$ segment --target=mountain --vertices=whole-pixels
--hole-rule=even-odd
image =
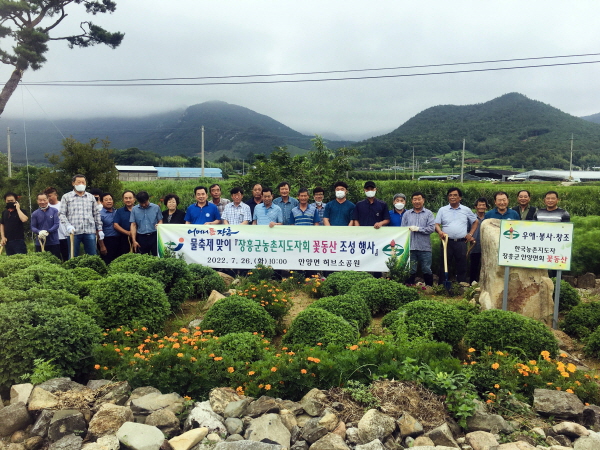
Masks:
[[[363,156],[388,156],[409,159],[412,155],[412,147],[418,156],[431,156],[442,155],[462,149],[462,140],[466,138],[466,150],[485,159],[496,158],[520,168],[527,159],[529,165],[559,167],[567,162],[571,135],[575,136],[574,146],[577,150],[574,154],[574,160],[577,164],[588,165],[600,160],[600,125],[582,119],[563,112],[558,109],[518,93],[510,93],[484,103],[464,106],[450,105],[435,106],[422,111],[390,133],[354,144],[363,151]]]
[[[88,141],[93,138],[108,139],[112,148],[123,149],[135,147],[163,155],[193,155],[201,152],[201,125],[205,128],[204,138],[206,157],[213,160],[223,155],[244,159],[249,153],[269,153],[277,146],[288,146],[292,153],[303,153],[311,148],[311,136],[304,135],[269,117],[244,107],[220,101],[211,101],[191,106],[184,110],[177,110],[145,117],[127,118],[64,119],[51,122],[44,120],[26,121],[26,132],[29,161],[44,162],[46,153],[58,153],[61,149],[61,138],[71,136],[80,141]],[[25,162],[25,134],[22,120],[2,118],[1,125],[11,128],[13,134],[11,138],[13,161]],[[346,145],[349,141],[327,142],[331,149]],[[6,141],[0,138],[0,151],[6,152]]]
[[[600,113],[596,113],[596,114],[581,117],[581,119],[583,119],[591,122],[598,123],[600,124]]]

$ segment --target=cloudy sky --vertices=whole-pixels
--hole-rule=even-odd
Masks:
[[[600,3],[596,0],[561,1],[549,0],[451,0],[422,1],[384,0],[211,0],[117,0],[117,11],[111,15],[100,15],[91,19],[109,30],[127,33],[121,46],[114,51],[105,46],[70,50],[63,41],[51,42],[47,63],[38,72],[26,72],[24,82],[190,77],[214,77],[381,68],[600,53]],[[266,84],[185,86],[71,87],[33,86],[19,88],[9,102],[4,117],[50,118],[142,115],[176,109],[211,100],[220,100],[250,108],[305,133],[335,133],[344,138],[381,134],[392,130],[427,107],[443,104],[468,104],[484,102],[508,92],[519,92],[577,116],[600,113],[600,63],[592,64],[469,73],[336,81]],[[600,60],[599,56],[378,71],[218,80],[193,80],[197,83],[288,80],[417,74],[447,71]],[[81,5],[71,5],[70,15],[55,31],[62,33],[77,32],[80,20],[89,20]],[[0,82],[7,81],[11,68],[0,66]]]

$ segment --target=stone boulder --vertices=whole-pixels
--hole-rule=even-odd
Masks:
[[[209,401],[199,402],[195,403],[194,407],[190,412],[184,424],[184,431],[187,431],[193,428],[206,427],[209,433],[213,432],[222,433],[226,432],[227,430],[226,426],[222,417],[212,411]]]
[[[117,438],[123,447],[133,450],[160,450],[165,439],[163,434],[158,428],[143,424],[131,422],[125,422],[119,429],[116,434]]]
[[[210,391],[209,396],[209,401],[212,409],[216,414],[223,415],[227,405],[231,402],[235,402],[241,400],[241,398],[234,389],[225,387],[226,388],[215,388]]]
[[[452,431],[450,427],[446,422],[440,426],[433,429],[425,434],[425,436],[430,438],[436,446],[444,446],[454,448],[460,448],[460,447],[454,438]]]
[[[275,442],[284,447],[290,447],[291,435],[290,431],[285,426],[282,422],[278,414],[266,414],[258,418],[252,420],[245,433],[245,438],[248,440],[256,441],[260,442],[267,438],[272,441]]]
[[[208,434],[208,429],[203,427],[204,428],[197,428],[186,432],[169,440],[169,444],[173,450],[188,450],[192,448],[202,441]]]
[[[497,447],[499,444],[493,434],[487,432],[481,431],[477,431],[469,433],[465,436],[466,440],[466,443],[470,445],[474,450],[485,450],[490,448]]]
[[[592,273],[587,272],[589,273],[582,275],[577,278],[577,287],[581,289],[595,289],[596,285],[596,276]]]
[[[25,383],[23,384],[13,385],[10,390],[10,403],[13,404],[21,402],[26,405],[33,390],[33,384],[29,383]]]
[[[176,413],[180,413],[183,409],[183,405],[184,399],[177,393],[166,394],[152,393],[135,399],[131,401],[130,407],[134,414],[143,416],[147,416],[153,412],[166,408]]]
[[[540,414],[546,416],[553,416],[557,418],[566,420],[571,419],[579,420],[583,415],[584,405],[576,395],[562,391],[543,389],[534,389],[533,408]]]
[[[280,406],[278,402],[273,398],[268,396],[261,396],[260,398],[253,402],[249,404],[245,412],[246,415],[253,418],[258,417],[265,414],[272,413],[278,413],[280,410]]]
[[[56,411],[51,419],[48,431],[48,437],[50,441],[55,442],[60,440],[64,437],[72,434],[77,436],[84,435],[87,429],[87,424],[81,412],[77,410],[70,410],[66,409]]]
[[[299,402],[306,414],[315,417],[320,416],[323,411],[325,407],[325,403],[327,399],[326,395],[319,389],[314,388],[308,392]]]
[[[349,450],[349,448],[346,444],[344,440],[338,435],[333,433],[329,433],[311,445],[310,448],[312,450]]]
[[[133,413],[130,408],[109,403],[104,403],[89,422],[88,432],[86,440],[94,441],[103,436],[116,433],[125,422],[133,422],[134,418]]]
[[[167,409],[162,409],[152,412],[146,419],[145,424],[148,425],[157,427],[160,430],[168,437],[172,437],[180,433],[180,422],[178,417],[171,410]]]
[[[29,411],[36,411],[55,408],[58,404],[58,397],[46,390],[38,386],[34,388],[29,399],[28,407]]]
[[[15,403],[0,409],[0,437],[5,436],[9,436],[16,431],[23,429],[31,423],[31,418],[27,409],[24,403],[21,402]]]
[[[83,439],[79,436],[73,435],[75,434],[70,434],[51,444],[48,448],[48,450],[80,450],[82,447]]]
[[[361,443],[368,443],[378,438],[382,442],[393,433],[396,428],[396,423],[393,418],[375,409],[370,409],[363,415],[358,424],[358,433]]]
[[[52,393],[58,392],[75,391],[80,391],[86,389],[86,387],[78,383],[73,381],[67,377],[63,377],[59,378],[54,378],[46,381],[36,386],[38,387]]]

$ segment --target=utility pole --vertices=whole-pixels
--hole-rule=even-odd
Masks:
[[[11,131],[9,126],[7,129],[7,157],[8,177],[10,178],[12,177],[11,158],[11,142],[10,137]]]
[[[243,158],[243,160],[242,175],[246,174],[244,172],[244,167],[245,161]]]
[[[396,177],[397,163],[395,158],[394,165],[394,180],[398,179]]]
[[[415,172],[415,162],[414,145],[412,148],[413,151],[412,156],[412,163],[413,169],[412,176],[412,180],[414,180]]]
[[[571,139],[570,158],[570,171],[569,180],[571,181],[573,180],[572,175],[572,169],[573,151],[573,133]],[[10,165],[9,166],[10,168]]]
[[[204,127],[202,124],[201,131],[201,177],[205,177],[205,163],[204,144]]]
[[[460,179],[461,185],[464,181],[464,165],[465,147],[465,139],[463,139],[462,155],[461,170],[461,174]]]

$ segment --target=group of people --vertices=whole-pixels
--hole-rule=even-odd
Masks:
[[[271,188],[258,184],[253,187],[251,199],[243,202],[244,192],[240,186],[230,189],[231,200],[221,197],[221,185],[197,186],[194,190],[195,202],[184,211],[179,209],[180,199],[175,193],[164,196],[165,211],[150,201],[147,191],[134,192],[127,189],[122,195],[123,207],[115,209],[113,195],[93,189],[87,193],[85,175],[77,174],[72,179],[73,190],[64,194],[59,202],[57,189],[50,187],[37,195],[38,209],[31,215],[31,229],[37,236],[35,243],[36,251],[47,250],[63,260],[78,256],[81,243],[86,254],[100,254],[107,264],[124,253],[135,252],[157,255],[157,224],[229,225],[364,226],[376,229],[386,226],[406,226],[411,231],[409,284],[413,284],[420,266],[426,285],[433,285],[431,233],[436,232],[442,241],[447,240],[447,256],[456,273],[457,282],[467,281],[468,254],[470,254],[470,281],[478,281],[481,262],[481,247],[479,241],[479,226],[483,220],[491,218],[518,220],[536,220],[550,222],[570,221],[570,215],[558,206],[559,198],[557,191],[549,191],[544,195],[545,208],[538,209],[530,205],[531,195],[527,190],[521,190],[517,197],[518,205],[510,210],[508,193],[501,191],[494,195],[495,208],[490,210],[487,199],[479,197],[474,206],[476,213],[461,203],[463,194],[459,188],[451,187],[447,192],[448,205],[439,209],[436,215],[425,207],[426,197],[422,192],[413,192],[410,198],[412,209],[406,209],[407,196],[399,192],[393,196],[393,207],[389,211],[386,202],[377,198],[377,185],[371,180],[364,184],[365,199],[355,203],[347,199],[349,186],[341,180],[334,184],[334,199],[324,204],[324,189],[318,186],[312,190],[313,203],[308,189],[302,187],[295,198],[290,195],[290,184],[282,181],[276,188],[280,196],[276,197]],[[10,192],[4,195],[6,206],[0,219],[1,244],[5,247],[7,255],[27,252],[24,237],[24,224],[30,219],[21,208],[14,193]],[[467,242],[473,247],[467,252]]]

